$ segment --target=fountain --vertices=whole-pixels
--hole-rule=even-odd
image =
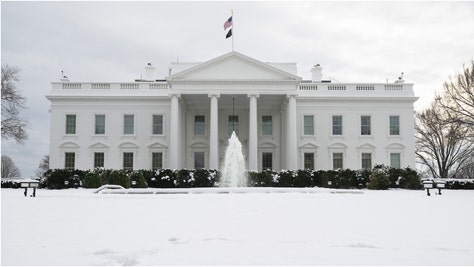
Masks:
[[[234,131],[229,139],[227,148],[225,154],[225,158],[221,170],[221,186],[228,187],[245,187],[248,185],[247,180],[247,171],[244,157],[242,151],[242,146]]]

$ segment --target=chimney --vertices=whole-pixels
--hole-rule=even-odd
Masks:
[[[317,64],[311,69],[312,75],[312,83],[321,82],[322,78],[322,67],[318,64]]]
[[[145,66],[146,71],[146,75],[145,77],[146,81],[155,81],[155,72],[156,70],[154,66],[153,67],[151,63],[148,63],[146,67]]]

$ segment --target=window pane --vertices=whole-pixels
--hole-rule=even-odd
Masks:
[[[66,152],[65,155],[65,169],[75,169],[75,153],[73,152]]]
[[[234,130],[237,136],[239,133],[239,119],[237,115],[232,115],[228,117],[228,130],[229,136],[231,135]]]
[[[66,134],[76,134],[76,115],[66,115]]]
[[[153,153],[152,156],[152,169],[155,171],[161,169],[162,169],[163,164],[162,163],[163,160],[162,153]]]
[[[269,169],[271,170],[273,169],[272,164],[272,153],[266,152],[264,153],[262,153],[262,169],[265,170]]]
[[[265,135],[272,135],[272,116],[262,116],[262,134]]]
[[[333,153],[333,169],[343,169],[343,153]]]
[[[314,119],[313,121],[314,116],[310,116],[306,115],[308,116],[304,116],[304,135],[314,135]]]
[[[204,160],[205,153],[203,152],[195,152],[194,155],[194,163],[195,169],[201,169],[205,167],[205,158]]]
[[[390,156],[390,166],[394,168],[400,168],[400,153],[391,153]]]
[[[342,135],[342,116],[338,115],[336,116],[332,116],[332,134],[335,135]]]
[[[390,135],[399,135],[400,133],[399,116],[390,116],[389,121],[390,119]]]
[[[154,135],[163,134],[163,116],[161,115],[153,115],[153,133]]]
[[[124,115],[124,134],[134,134],[134,115]]]
[[[362,153],[362,168],[365,169],[371,169],[372,167],[371,157],[371,153]]]
[[[95,134],[105,134],[105,115],[95,115]]]
[[[125,152],[124,154],[123,152],[123,169],[126,170],[133,170],[133,153],[129,152]]]
[[[195,116],[194,129],[194,135],[205,135],[205,116],[201,115],[197,115]]]
[[[94,168],[100,167],[104,167],[104,153],[102,152],[97,152],[99,153],[94,153]]]
[[[371,116],[361,116],[361,135],[371,135]]]
[[[304,153],[304,169],[309,169],[313,170],[314,168],[314,153]]]

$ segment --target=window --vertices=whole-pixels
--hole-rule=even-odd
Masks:
[[[95,134],[105,134],[105,115],[95,115]]]
[[[134,134],[134,115],[124,115],[124,123],[123,134]]]
[[[371,135],[371,116],[361,116],[361,135]]]
[[[164,154],[156,152],[158,153],[152,153],[152,170],[155,171],[161,169],[162,169],[163,165],[163,155]]]
[[[273,169],[272,162],[272,153],[270,152],[266,152],[262,153],[262,169],[265,170],[269,169],[271,170]]]
[[[314,135],[314,116],[310,115],[305,115],[304,118],[304,135]]]
[[[75,153],[73,152],[66,152],[65,155],[65,169],[70,169],[74,170],[75,168]]]
[[[203,152],[194,152],[194,168],[197,169],[201,169],[205,167],[205,153]]]
[[[123,169],[126,170],[133,170],[133,153],[131,152],[124,152],[123,155]]]
[[[313,170],[314,168],[314,153],[304,153],[304,169],[309,169]]]
[[[400,153],[390,153],[390,166],[394,168],[400,168],[401,164],[400,163]]]
[[[336,115],[332,116],[332,135],[342,135],[342,116],[340,115]]]
[[[205,116],[201,115],[196,115],[194,121],[194,135],[205,135]]]
[[[339,169],[343,169],[343,153],[333,153],[333,168],[334,170]]]
[[[390,131],[390,135],[400,135],[400,129],[399,116],[391,116],[389,117]]]
[[[362,153],[362,168],[365,169],[371,169],[372,167],[372,154],[370,153]]]
[[[66,115],[66,134],[76,134],[76,115]]]
[[[98,153],[94,153],[94,168],[100,167],[104,167],[104,153],[102,152],[96,152]]]
[[[234,130],[237,136],[239,133],[239,119],[237,115],[232,115],[228,117],[228,132],[230,136]]]
[[[262,135],[272,135],[272,116],[262,116]]]
[[[152,124],[153,122],[152,129],[153,127],[152,134],[155,135],[159,135],[163,134],[163,115],[153,115]]]

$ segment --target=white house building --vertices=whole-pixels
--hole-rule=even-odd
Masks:
[[[129,82],[72,82],[66,79],[52,83],[52,91],[47,97],[51,102],[50,168],[70,168],[87,170],[96,167],[111,169],[209,168],[220,169],[229,136],[234,129],[242,143],[249,170],[276,169],[329,169],[348,168],[353,169],[370,168],[377,164],[383,164],[395,167],[415,167],[414,136],[414,111],[413,104],[418,98],[414,96],[413,84],[405,83],[401,78],[393,83],[335,83],[322,80],[321,66],[317,65],[312,69],[312,80],[304,80],[296,75],[296,63],[265,63],[237,52],[231,52],[202,63],[171,62],[169,76],[161,80],[156,79],[154,66],[146,65],[146,79]]]

